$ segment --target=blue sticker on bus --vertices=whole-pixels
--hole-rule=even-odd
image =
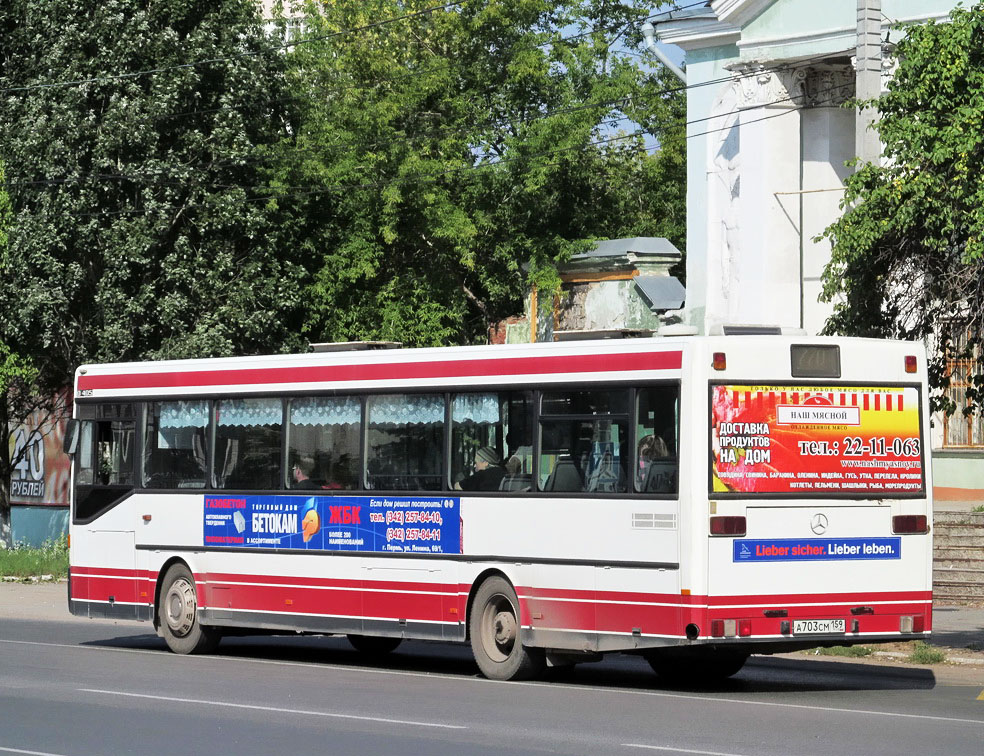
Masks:
[[[208,495],[204,497],[203,544],[207,547],[221,547],[438,554],[461,554],[460,499],[451,497],[436,497],[245,495]]]
[[[889,560],[901,558],[901,539],[897,537],[854,537],[850,538],[762,539],[738,539],[733,542],[733,562],[837,561],[842,560]]]

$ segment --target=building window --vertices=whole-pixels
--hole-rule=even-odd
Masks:
[[[981,348],[980,344],[974,344],[968,349],[968,330],[962,329],[955,334],[951,347],[950,356],[946,364],[946,374],[949,379],[949,386],[946,391],[946,399],[956,408],[952,414],[944,416],[944,426],[943,443],[944,447],[984,447],[984,417],[980,411],[965,414],[965,410],[970,406],[967,396],[968,389],[973,387],[973,375],[984,371]]]

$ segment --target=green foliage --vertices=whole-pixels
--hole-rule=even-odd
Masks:
[[[872,655],[874,651],[871,647],[856,645],[852,646],[819,647],[808,653],[815,655],[832,656],[856,658],[866,657]]]
[[[0,577],[11,577],[24,578],[50,576],[57,579],[67,577],[69,564],[69,552],[66,538],[53,541],[49,541],[38,547],[30,547],[19,545],[10,549],[0,548]]]
[[[65,385],[79,362],[234,354],[290,348],[300,343],[289,317],[297,309],[302,272],[290,254],[275,248],[272,223],[262,201],[263,177],[254,156],[258,146],[279,142],[285,130],[283,54],[261,31],[253,0],[189,3],[184,0],[108,0],[95,4],[78,0],[6,0],[0,8],[0,154],[5,162],[13,220],[0,274],[0,333],[9,346],[42,367],[47,386]]]
[[[291,135],[274,154],[284,245],[297,250],[312,273],[305,328],[312,340],[390,339],[426,346],[483,341],[490,323],[522,309],[521,296],[531,282],[549,291],[557,286],[556,263],[583,249],[586,239],[663,234],[682,247],[684,231],[683,95],[664,91],[677,84],[660,70],[650,71],[618,46],[638,44],[636,22],[653,10],[650,2],[599,0],[555,3],[544,0],[485,0],[414,16],[394,24],[369,25],[434,7],[430,0],[340,0],[307,4],[304,36],[288,55],[291,86],[301,97]],[[654,155],[647,154],[646,135],[668,145]]]
[[[984,6],[977,4],[970,8],[953,10],[949,22],[908,26],[897,51],[898,68],[887,93],[874,103],[879,113],[878,131],[885,148],[881,166],[866,165],[848,179],[843,216],[823,233],[833,244],[832,258],[824,274],[824,297],[836,305],[826,331],[851,335],[916,339],[932,337],[930,381],[938,391],[950,383],[944,367],[947,356],[970,356],[984,335],[984,104]],[[984,405],[984,366],[978,362],[972,371],[968,400]],[[955,406],[938,392],[933,406],[952,412]],[[966,344],[954,338],[969,333]]]
[[[910,663],[930,665],[944,663],[946,660],[946,654],[942,651],[929,645],[922,641],[917,641],[913,644],[911,652],[907,659]]]

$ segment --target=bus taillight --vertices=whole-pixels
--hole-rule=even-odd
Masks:
[[[928,521],[926,515],[897,515],[893,517],[893,533],[898,534],[924,534],[928,532]]]
[[[746,520],[745,516],[712,516],[710,519],[710,534],[714,536],[744,536],[746,533]]]
[[[726,355],[724,352],[714,352],[712,359],[712,366],[714,370],[721,371],[725,370],[727,366]]]
[[[905,373],[917,373],[917,357],[914,355],[907,355],[905,358]]]

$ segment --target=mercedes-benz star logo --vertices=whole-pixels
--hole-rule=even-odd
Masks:
[[[828,526],[828,518],[823,513],[817,513],[812,517],[810,525],[812,532],[817,535],[822,535],[826,530]]]

